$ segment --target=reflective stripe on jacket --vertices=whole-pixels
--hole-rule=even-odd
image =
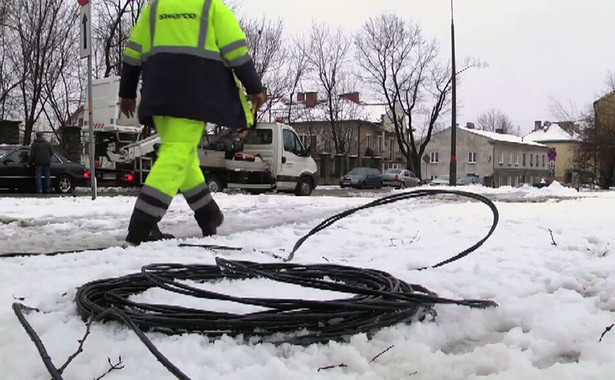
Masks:
[[[120,91],[120,97],[135,98],[138,77],[142,70],[143,81],[139,117],[144,124],[151,125],[151,116],[162,115],[205,121],[232,127],[243,127],[254,123],[244,91],[242,85],[248,94],[256,94],[263,90],[247,48],[246,36],[233,12],[220,0],[153,0],[145,8],[133,30],[125,50]]]

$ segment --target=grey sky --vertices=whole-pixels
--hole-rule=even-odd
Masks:
[[[534,120],[554,120],[549,110],[550,98],[556,98],[566,103],[573,102],[581,109],[590,104],[605,90],[605,78],[608,71],[615,71],[615,0],[455,0],[455,17],[456,43],[458,62],[465,56],[478,57],[489,64],[488,68],[472,70],[463,74],[462,83],[458,89],[460,105],[458,119],[460,124],[475,120],[478,115],[492,108],[497,108],[510,116],[524,133],[532,128]],[[299,34],[308,31],[313,20],[344,28],[350,32],[357,31],[369,17],[388,11],[392,11],[408,20],[420,23],[426,36],[437,38],[441,44],[442,60],[448,60],[450,56],[450,0],[239,0],[241,7],[240,13],[255,16],[266,14],[272,18],[282,18],[289,34]]]

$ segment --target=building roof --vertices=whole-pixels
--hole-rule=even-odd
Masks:
[[[556,123],[546,123],[543,127],[532,132],[524,136],[525,141],[532,141],[541,143],[552,142],[576,142],[580,141],[580,135],[575,132],[569,132],[565,130],[560,126]]]
[[[462,130],[467,132],[485,137],[492,141],[495,141],[511,143],[522,144],[535,146],[546,147],[545,145],[531,140],[528,140],[523,137],[516,136],[514,135],[497,133],[474,129],[470,129],[465,127],[457,127],[457,129]]]
[[[339,111],[338,121],[352,121],[359,120],[368,122],[381,124],[383,115],[387,114],[387,107],[383,104],[370,104],[362,102],[358,103],[345,98],[336,99],[336,107]],[[328,121],[329,119],[327,103],[321,101],[314,107],[306,107],[305,102],[293,102],[291,112],[291,118],[290,123]],[[271,113],[273,117],[288,117],[289,102],[278,102],[271,107]]]

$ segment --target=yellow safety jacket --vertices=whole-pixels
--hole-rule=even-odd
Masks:
[[[254,94],[261,92],[263,88],[248,50],[246,36],[233,12],[220,0],[152,0],[145,8],[132,31],[130,39],[125,49],[120,87],[120,97],[134,99],[140,73],[142,77],[141,100],[139,108],[139,117],[142,123],[151,125],[152,115],[170,116],[209,122],[224,126],[242,128],[252,125],[254,121],[245,93]]]

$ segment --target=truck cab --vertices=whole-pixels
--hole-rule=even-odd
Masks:
[[[228,159],[224,157],[225,152],[200,149],[199,154],[201,164],[211,191],[215,192],[227,188],[245,189],[251,192],[261,192],[271,190],[282,192],[293,192],[298,195],[310,195],[317,183],[317,166],[310,154],[309,148],[305,148],[292,127],[279,123],[260,123],[255,128],[250,129],[243,143],[243,151]]]

